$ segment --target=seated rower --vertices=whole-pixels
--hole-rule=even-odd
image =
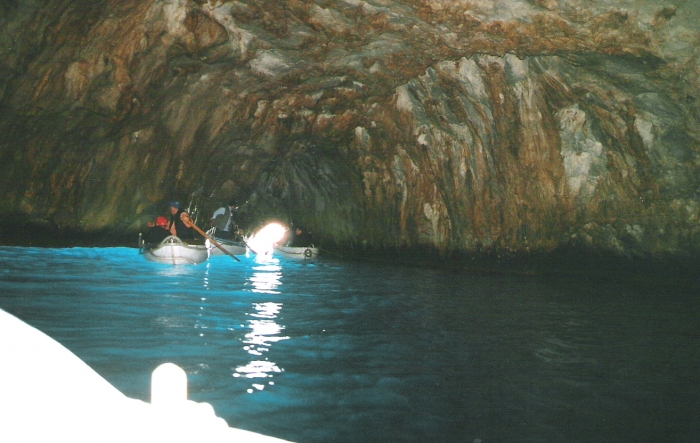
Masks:
[[[144,240],[146,244],[155,244],[159,243],[171,234],[168,230],[168,221],[165,216],[160,216],[156,218],[156,223],[149,222],[149,228],[146,232],[144,236]]]
[[[171,220],[168,228],[170,232],[170,234],[179,238],[184,241],[191,241],[195,238],[194,234],[193,223],[190,218],[188,213],[180,208],[180,202],[174,201],[170,203]]]
[[[311,234],[304,231],[302,227],[298,226],[300,227],[296,227],[294,235],[289,244],[289,246],[294,247],[307,247],[311,246],[313,242]]]

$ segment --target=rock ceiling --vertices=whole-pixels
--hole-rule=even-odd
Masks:
[[[545,250],[574,245],[626,254],[695,252],[700,247],[698,74],[700,70],[699,4],[692,2],[535,0],[531,1],[361,0],[297,1],[17,0],[0,3],[0,182],[5,195],[3,212],[88,231],[103,229],[135,230],[159,213],[170,198],[192,201],[204,214],[232,196],[248,202],[238,216],[252,226],[272,218],[302,222],[327,244],[426,247],[442,251],[508,250]]]

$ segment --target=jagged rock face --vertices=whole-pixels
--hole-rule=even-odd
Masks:
[[[251,227],[270,219],[294,220],[309,227],[325,244],[430,247],[442,252],[547,250],[575,244],[622,253],[694,252],[700,247],[700,190],[699,33],[700,7],[689,2],[660,6],[651,1],[512,1],[384,0],[272,1],[16,0],[0,4],[0,183],[5,197],[2,214],[18,214],[88,231],[105,228],[137,230],[175,198],[195,204],[204,218],[230,196],[246,202],[238,216]]]

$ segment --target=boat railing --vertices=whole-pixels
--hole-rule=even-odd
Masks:
[[[180,244],[184,243],[180,238],[172,235],[170,235],[163,240],[162,239],[161,244]]]

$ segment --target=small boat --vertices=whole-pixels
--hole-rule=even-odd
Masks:
[[[147,261],[178,265],[179,264],[198,264],[206,261],[209,257],[209,250],[207,246],[202,244],[190,244],[183,241],[179,238],[175,236],[169,236],[156,245],[142,245],[141,250]]]
[[[231,254],[234,255],[245,255],[247,251],[246,243],[237,241],[212,237],[214,240]],[[206,244],[209,248],[209,252],[211,256],[225,255],[225,253],[218,247],[212,243],[207,239]]]
[[[274,245],[274,250],[279,252],[283,256],[292,258],[307,259],[312,259],[317,258],[319,253],[319,249],[313,245],[306,247],[295,247],[278,245]]]

